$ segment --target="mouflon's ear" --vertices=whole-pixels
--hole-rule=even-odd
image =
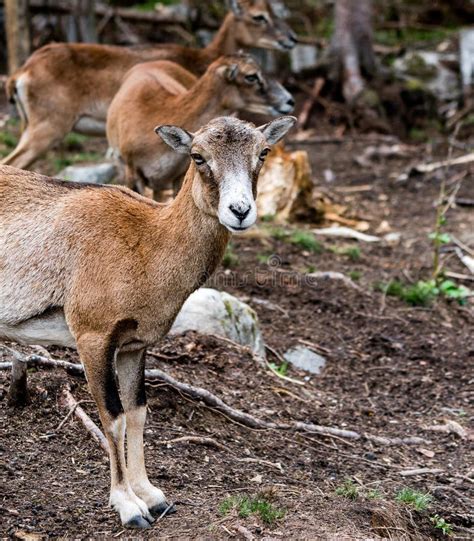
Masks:
[[[258,130],[262,132],[266,139],[268,143],[272,145],[276,143],[282,139],[293,126],[297,119],[293,116],[281,116],[257,128]]]
[[[216,69],[216,73],[224,80],[228,82],[234,82],[236,79],[239,71],[239,67],[237,64],[233,64],[227,65],[225,64],[220,66]]]
[[[177,152],[183,154],[188,154],[191,148],[194,135],[184,129],[177,126],[169,125],[163,125],[155,127],[155,133],[168,145]]]

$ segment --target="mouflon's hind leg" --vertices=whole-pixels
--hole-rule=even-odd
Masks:
[[[0,161],[0,165],[8,165],[22,169],[27,169],[38,159],[50,149],[60,142],[72,128],[73,120],[66,115],[56,113],[39,120],[34,117],[30,119],[16,147],[10,154]]]
[[[146,504],[133,491],[128,480],[124,449],[126,421],[116,382],[114,367],[115,348],[111,336],[95,333],[88,333],[80,336],[77,341],[79,355],[84,366],[89,387],[98,408],[100,417],[109,446],[111,479],[110,504],[119,514],[123,525],[130,528],[149,528],[154,519],[149,512]]]
[[[127,457],[127,469],[129,482],[135,494],[145,502],[153,515],[160,516],[169,506],[162,491],[150,483],[146,472],[144,455],[143,434],[146,417],[146,401],[144,375],[145,363],[145,349],[137,351],[118,352],[116,365],[119,378],[120,392],[126,415]],[[174,506],[168,509],[168,513],[174,512]]]

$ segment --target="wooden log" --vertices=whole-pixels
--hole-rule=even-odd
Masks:
[[[171,12],[170,10],[154,11],[141,11],[136,9],[126,8],[113,8],[105,4],[96,4],[93,10],[96,16],[104,16],[111,13],[120,16],[122,19],[144,23],[148,22],[152,23],[171,24],[183,24],[188,22],[183,12]],[[42,0],[11,0],[0,0],[0,5],[15,4],[24,3],[29,5],[30,13],[40,13],[57,14],[61,15],[68,14],[74,14],[76,10],[76,4],[68,0],[48,0],[47,4]]]

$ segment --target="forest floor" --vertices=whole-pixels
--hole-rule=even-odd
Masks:
[[[308,225],[279,226],[261,223],[257,233],[232,239],[233,266],[220,270],[215,285],[247,301],[257,312],[265,342],[280,353],[295,345],[308,345],[327,359],[326,368],[316,377],[289,367],[285,375],[305,383],[300,385],[278,378],[247,352],[219,339],[190,333],[167,339],[153,350],[163,358],[148,356],[148,366],[161,368],[178,380],[209,389],[231,406],[272,422],[304,421],[389,438],[415,436],[428,440],[416,445],[390,445],[303,432],[249,429],[162,384],[148,385],[149,411],[145,439],[149,477],[176,503],[177,513],[160,521],[150,530],[138,533],[123,530],[116,515],[107,506],[109,479],[107,457],[73,416],[57,431],[67,412],[57,402],[66,384],[95,422],[99,421],[84,380],[59,371],[29,370],[30,404],[18,413],[6,407],[9,372],[0,372],[0,537],[24,539],[54,538],[181,539],[442,539],[449,529],[454,540],[474,538],[473,370],[474,358],[472,298],[463,305],[440,297],[427,306],[411,306],[399,298],[384,294],[376,285],[396,280],[412,284],[431,275],[433,248],[427,234],[433,231],[440,173],[398,182],[394,179],[416,162],[447,157],[444,141],[434,146],[433,158],[427,145],[413,146],[409,156],[378,161],[365,168],[355,162],[368,144],[356,139],[332,144],[298,146],[309,152],[316,184],[335,201],[349,207],[351,215],[369,222],[369,233],[398,232],[400,241],[369,243],[319,237],[321,247],[300,246],[284,231],[306,230]],[[474,249],[474,222],[472,208],[458,207],[448,212],[445,230]],[[48,154],[35,168],[50,175],[75,157],[70,146]],[[357,289],[336,280],[310,280],[308,271],[339,271],[353,279]],[[166,443],[184,435],[211,437],[224,447],[187,442]],[[75,351],[49,347],[51,357],[78,362]],[[474,199],[472,169],[460,189],[459,197]],[[446,269],[466,275],[467,271],[454,254],[447,254]],[[105,151],[105,141],[81,141],[82,153]],[[334,179],[326,183],[322,171],[331,169]],[[426,467],[425,474],[406,475],[407,471]],[[455,168],[447,174],[448,181],[461,171]],[[434,425],[444,425],[446,432],[430,430]],[[9,354],[0,350],[1,361],[9,360]]]

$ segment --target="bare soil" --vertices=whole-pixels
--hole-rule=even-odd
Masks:
[[[412,307],[375,289],[373,284],[398,279],[410,281],[429,277],[433,252],[427,235],[434,227],[434,204],[439,190],[440,174],[397,182],[393,179],[415,162],[446,156],[445,144],[414,147],[411,157],[380,161],[365,169],[354,162],[368,144],[358,140],[337,144],[300,146],[309,152],[317,185],[336,202],[349,206],[351,216],[369,221],[369,233],[400,232],[401,240],[394,244],[321,239],[323,252],[314,254],[270,234],[274,224],[261,224],[260,233],[233,239],[233,251],[240,257],[236,267],[220,270],[214,284],[249,302],[257,311],[265,341],[280,354],[292,345],[307,345],[328,359],[322,374],[315,377],[291,368],[286,375],[305,383],[301,386],[278,378],[245,351],[219,339],[191,333],[167,339],[153,350],[163,358],[148,356],[148,365],[160,367],[178,379],[208,389],[234,407],[266,420],[285,422],[297,420],[387,437],[419,436],[428,440],[425,444],[392,446],[291,431],[262,431],[245,428],[164,385],[148,385],[149,413],[145,437],[150,478],[176,503],[177,513],[160,521],[151,530],[139,533],[122,530],[117,516],[107,506],[109,476],[107,458],[74,417],[57,429],[67,412],[57,402],[66,383],[93,419],[99,422],[84,380],[59,371],[29,370],[30,405],[17,412],[6,406],[9,373],[0,371],[0,537],[28,539],[33,532],[41,538],[226,539],[398,539],[442,539],[443,534],[430,519],[437,514],[452,525],[454,539],[474,539],[472,418],[474,345],[472,300],[463,306],[440,298],[428,307]],[[240,517],[235,510],[224,515],[219,508],[227,497],[237,495],[262,496],[286,514],[268,525],[258,516]],[[459,207],[448,212],[447,231],[473,248],[474,224],[472,208]],[[404,486],[432,494],[432,503],[422,512],[395,500],[396,495]],[[305,273],[310,269],[338,271],[357,278],[358,290],[336,280],[310,280]],[[165,443],[184,434],[211,437],[229,450],[189,442]],[[468,436],[431,431],[429,427],[453,420],[467,430]],[[353,500],[335,492],[349,478],[359,489]],[[459,196],[474,199],[473,172],[468,172]],[[362,254],[354,260],[330,249],[359,246]],[[52,357],[78,361],[75,351],[50,348]],[[467,274],[455,255],[447,254],[447,269]],[[402,472],[423,467],[441,471],[405,477]],[[324,180],[323,170],[331,169],[336,177],[331,183]],[[48,159],[36,166],[50,173]],[[9,354],[0,350],[1,361],[10,360]],[[449,179],[460,170],[448,172]]]

